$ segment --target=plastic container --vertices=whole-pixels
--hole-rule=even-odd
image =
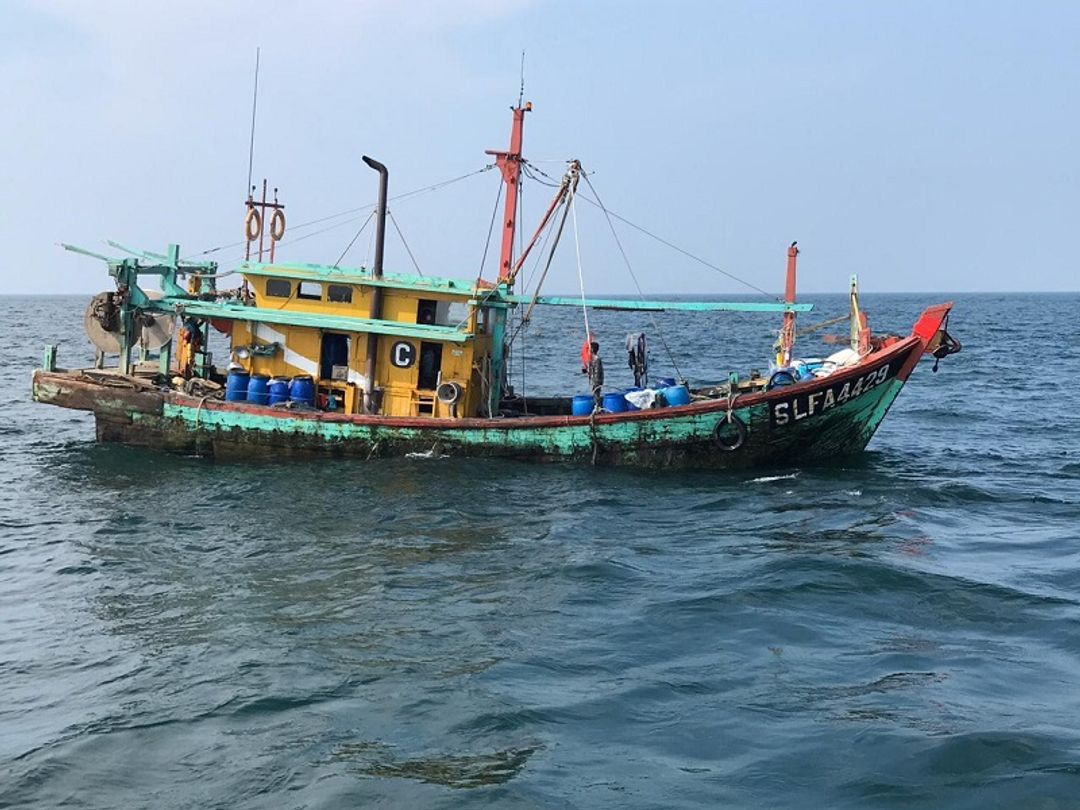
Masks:
[[[253,404],[264,405],[268,404],[269,396],[268,388],[269,384],[269,376],[261,374],[253,374],[250,378],[247,388],[247,401]]]
[[[580,395],[573,397],[571,405],[571,413],[575,416],[585,416],[590,415],[593,411],[595,403],[594,397],[591,395]]]
[[[684,385],[673,385],[664,388],[662,392],[665,400],[669,406],[674,407],[689,404],[691,400],[688,388]]]
[[[290,387],[289,380],[281,378],[274,378],[269,380],[268,387],[268,397],[267,404],[272,405],[288,401],[289,397],[289,389]]]
[[[239,402],[246,401],[247,395],[247,391],[250,379],[250,374],[246,371],[242,369],[234,369],[229,371],[227,378],[225,396],[226,401]]]
[[[766,386],[766,391],[770,391],[778,387],[784,387],[794,385],[797,381],[795,374],[790,369],[779,369],[772,374]]]
[[[289,387],[289,397],[290,401],[311,406],[314,406],[315,394],[314,382],[311,376],[296,376],[292,378]]]
[[[626,407],[626,411],[636,411],[641,409],[625,398],[625,393],[630,393],[637,392],[643,390],[642,388],[638,387],[630,387],[624,390],[624,400]]]
[[[602,404],[603,409],[613,413],[618,413],[625,412],[628,408],[628,404],[622,392],[611,392],[603,395]]]
[[[663,377],[665,378],[659,378],[656,382],[655,387],[659,389],[670,387],[674,387],[676,384],[675,378]]]

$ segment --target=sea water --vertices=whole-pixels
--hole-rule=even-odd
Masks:
[[[217,462],[94,444],[92,416],[30,403],[29,378],[46,342],[60,342],[60,365],[87,364],[93,356],[80,331],[84,298],[0,298],[0,806],[106,808],[558,807],[563,808],[750,807],[1074,807],[1080,805],[1080,337],[1077,295],[957,295],[951,330],[965,346],[935,373],[921,363],[866,453],[825,466],[732,473],[672,473],[428,457],[368,461]],[[621,344],[628,331],[648,332],[652,375],[723,381],[731,370],[765,369],[776,325],[769,316],[597,313],[592,320],[611,386],[632,383]],[[580,311],[562,310],[537,318],[513,359],[515,388],[531,393],[583,394]],[[921,309],[947,295],[863,296],[873,328],[905,334]],[[815,297],[821,315],[801,316],[800,325],[844,311],[843,295]],[[832,350],[810,336],[798,344],[804,357]]]

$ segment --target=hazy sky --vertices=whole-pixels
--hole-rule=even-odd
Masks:
[[[0,1],[0,293],[93,292],[110,286],[102,264],[57,249],[61,239],[102,250],[105,238],[155,250],[178,241],[185,255],[241,239],[255,47],[263,48],[254,175],[279,186],[292,225],[373,202],[378,178],[359,159],[369,153],[389,165],[393,195],[484,167],[487,148],[504,148],[518,88],[520,52],[526,50],[526,156],[555,176],[566,158],[580,158],[609,208],[769,291],[782,289],[785,246],[796,238],[801,245],[800,290],[841,290],[856,271],[865,291],[1078,290],[1074,243],[1080,211],[1080,2],[551,2],[520,0],[366,0],[290,3],[202,0],[118,2]],[[424,273],[472,278],[478,271],[499,181],[489,171],[445,189],[398,202],[391,207]],[[717,273],[623,228],[624,246],[647,293],[732,293],[746,290]],[[578,214],[586,288],[592,294],[634,291],[602,216],[583,204]],[[350,223],[281,249],[279,259],[333,263],[360,224]],[[578,289],[570,234],[546,289],[552,292]],[[525,223],[538,219],[551,190],[535,184],[525,186]],[[391,227],[387,269],[411,272],[412,264]],[[366,231],[343,263],[360,265],[371,252]],[[212,254],[227,265],[243,253],[235,247]]]

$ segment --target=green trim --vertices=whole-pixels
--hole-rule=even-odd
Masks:
[[[239,266],[236,271],[247,276],[273,277],[398,289],[406,289],[429,293],[434,292],[448,295],[473,297],[476,292],[475,283],[456,279],[403,274],[386,274],[380,279],[373,278],[369,269],[361,268],[339,268],[325,265],[292,263],[288,264],[273,264],[248,262]]]
[[[779,302],[708,302],[686,301],[649,301],[626,299],[585,299],[584,304],[594,309],[661,311],[667,310],[700,312],[715,311],[766,312],[811,312],[814,304],[790,304]],[[582,299],[573,297],[541,296],[536,299],[536,303],[540,305],[567,306],[582,307]],[[534,300],[529,296],[510,295],[505,298],[514,303],[530,303]]]
[[[166,298],[153,302],[153,309],[161,311],[172,311],[174,306],[179,313],[198,317],[244,321],[321,329],[346,332],[371,333],[457,343],[463,343],[474,338],[470,333],[446,326],[426,325],[341,316],[333,316],[285,309],[281,310],[232,304],[220,304],[184,298]]]

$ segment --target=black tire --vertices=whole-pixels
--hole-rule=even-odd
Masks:
[[[726,452],[733,452],[739,450],[746,442],[748,435],[748,430],[744,422],[732,413],[730,420],[725,419],[719,422],[714,430],[713,439],[718,448]],[[731,428],[735,430],[735,436],[730,435]]]

